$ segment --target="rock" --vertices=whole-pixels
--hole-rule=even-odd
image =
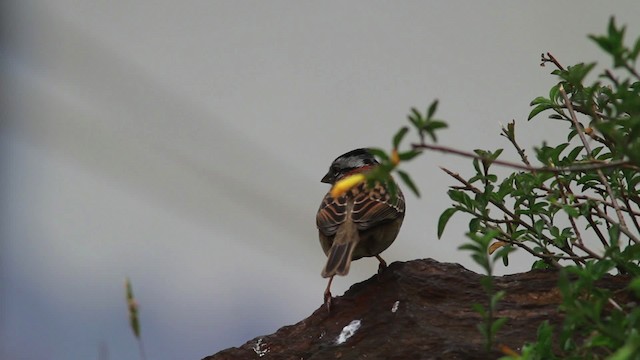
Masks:
[[[393,263],[381,274],[354,285],[342,296],[334,298],[330,314],[323,305],[307,318],[294,325],[282,327],[274,334],[258,337],[237,348],[228,348],[204,360],[261,359],[496,359],[503,355],[497,348],[489,352],[485,351],[484,339],[477,327],[481,320],[480,315],[470,308],[475,303],[486,305],[489,298],[479,283],[482,276],[468,270],[457,264],[442,263],[429,259]],[[509,318],[497,335],[495,342],[518,352],[524,343],[535,340],[538,326],[544,319],[557,326],[563,319],[557,308],[561,300],[557,284],[557,271],[533,270],[528,272],[494,278],[496,290],[506,290],[506,295],[499,304],[496,316]],[[612,276],[604,283],[608,289],[623,289],[630,278]]]

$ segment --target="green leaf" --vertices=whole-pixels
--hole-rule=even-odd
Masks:
[[[493,183],[497,182],[498,178],[497,175],[491,174],[489,176],[488,174],[486,178],[489,182]],[[487,184],[487,187],[489,187],[492,185]]]
[[[534,117],[541,112],[555,107],[556,105],[551,101],[543,97],[537,97],[529,104],[532,106],[536,105],[532,110],[528,116],[528,120],[530,120]]]
[[[634,292],[635,292],[636,296],[640,296],[640,277],[635,277],[630,283],[628,287],[630,287],[628,288]]]
[[[430,132],[443,128],[447,128],[448,126],[446,122],[438,120],[430,120],[422,127],[426,130]]]
[[[637,356],[637,350],[636,352],[637,345],[630,344],[626,344],[626,345],[617,350],[615,353],[608,357],[607,356],[607,360],[624,360],[635,359],[634,354],[635,352]]]
[[[479,246],[474,243],[467,243],[458,247],[459,250],[465,250],[473,252],[481,252],[482,250]]]
[[[554,148],[551,148],[549,155],[551,158],[554,164],[558,164],[560,162],[559,159],[560,155],[569,144],[570,143],[563,143]]]
[[[442,235],[447,223],[454,213],[455,214],[458,210],[455,208],[447,208],[440,216],[438,222],[437,231],[437,235],[438,239],[440,239]]]
[[[637,59],[640,53],[640,36],[636,41],[635,45],[634,46],[629,55],[631,60],[635,62]]]
[[[551,103],[548,99],[541,96],[539,96],[537,97],[531,101],[529,105],[531,106],[541,104],[547,103],[547,104]]]
[[[508,259],[508,255],[512,252],[514,251],[514,249],[512,245],[508,244],[503,246],[494,254],[494,260],[492,260],[496,263],[497,259],[502,259],[505,266],[508,266],[508,260],[504,259]]]
[[[548,263],[543,260],[536,260],[532,265],[531,269],[550,269],[551,267]]]
[[[398,188],[397,190],[397,185],[393,180],[388,178],[388,179],[385,180],[386,189],[387,188],[389,192],[389,194],[392,200],[395,200],[397,196]]]
[[[491,332],[495,335],[506,322],[509,319],[507,318],[502,317],[502,318],[495,319],[493,323],[491,325]]]
[[[536,235],[540,236],[545,226],[545,222],[542,220],[537,220],[534,224],[534,230],[536,234]]]
[[[588,74],[596,65],[596,63],[591,63],[587,64],[581,63],[571,66],[567,67],[567,71],[562,71],[559,75],[571,85],[576,86],[580,86]],[[568,92],[571,89],[567,89]]]
[[[427,119],[431,119],[435,113],[437,109],[439,100],[435,99],[430,105],[427,111]]]
[[[458,203],[462,203],[462,198],[463,192],[459,190],[451,189],[447,192],[447,193],[450,199]]]
[[[471,306],[473,310],[474,311],[482,316],[484,316],[486,315],[486,311],[484,307],[481,304],[475,303]]]
[[[552,87],[551,88],[549,92],[549,99],[552,103],[556,103],[561,97],[561,95],[559,91],[560,84],[557,84]]]
[[[480,165],[479,159],[475,158],[472,161],[473,166],[477,174],[481,175],[482,176],[483,174],[481,170]]]
[[[393,148],[396,149],[398,148],[400,143],[406,134],[409,130],[409,128],[407,127],[402,127],[395,135],[393,139]]]
[[[513,185],[513,177],[511,176],[503,180],[499,187],[497,194],[499,200],[502,200],[506,195],[510,194],[514,190]]]
[[[577,208],[567,205],[563,205],[562,208],[569,217],[576,218],[580,216],[580,212]]]
[[[502,291],[498,291],[491,296],[490,301],[490,306],[494,308],[497,306],[498,302],[502,300],[505,297],[506,293],[503,289]],[[489,278],[489,282],[493,282],[493,279]]]
[[[570,163],[574,162],[577,157],[579,154],[584,148],[584,146],[580,145],[578,146],[576,146],[569,154],[566,158]]]
[[[445,122],[437,120],[427,120],[423,127],[423,129],[431,138],[434,143],[438,142],[437,141],[436,130],[447,127],[447,124]]]
[[[553,108],[553,105],[547,104],[542,104],[533,108],[529,114],[527,120],[530,120],[540,113],[546,110]]]
[[[377,148],[368,148],[368,151],[375,156],[384,161],[389,161],[390,159],[389,157],[384,150]]]
[[[400,177],[403,181],[413,192],[417,197],[420,197],[420,193],[418,189],[410,177],[409,174],[403,171],[399,170],[397,170],[397,172]]]
[[[402,152],[398,154],[399,158],[403,161],[407,161],[412,159],[421,154],[422,152],[418,150],[409,150],[411,151]]]
[[[479,218],[475,217],[471,219],[469,223],[469,232],[474,233],[479,231],[481,223],[481,221]]]
[[[416,130],[420,131],[424,125],[424,119],[423,119],[421,114],[420,113],[416,108],[411,108],[411,113],[407,116],[409,120],[414,126]]]
[[[465,193],[463,191],[451,189],[448,192],[450,199],[460,204],[464,208],[467,210],[471,210],[474,209],[474,204],[472,199]]]
[[[125,281],[126,299],[129,313],[130,325],[135,337],[139,339],[140,337],[140,324],[138,314],[138,310],[137,303],[134,296],[132,286],[128,276]]]
[[[496,149],[493,153],[490,154],[490,158],[493,160],[495,160],[500,156],[503,151],[503,150],[501,147],[500,149]]]
[[[600,48],[611,55],[614,61],[614,67],[619,67],[625,65],[625,54],[628,50],[623,43],[623,39],[626,28],[623,26],[618,30],[615,25],[615,21],[613,17],[611,17],[609,24],[607,36],[598,36],[590,35],[589,38],[596,42]]]

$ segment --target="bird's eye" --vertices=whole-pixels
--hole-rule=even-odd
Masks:
[[[336,165],[332,165],[330,169],[331,171],[331,172],[335,173],[339,173],[340,172],[340,168]]]

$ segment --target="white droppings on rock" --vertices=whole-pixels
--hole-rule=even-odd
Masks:
[[[260,357],[262,357],[267,354],[267,353],[269,350],[265,343],[264,345],[262,342],[263,340],[261,337],[253,347],[254,352]]]
[[[393,313],[395,313],[398,309],[399,305],[399,301],[396,301],[393,305],[391,311]]]
[[[336,344],[338,345],[342,344],[348,340],[346,339],[348,339],[353,336],[360,327],[361,325],[361,321],[359,320],[352,320],[349,325],[345,326],[336,340]]]

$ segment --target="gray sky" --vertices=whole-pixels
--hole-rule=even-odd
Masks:
[[[127,322],[123,282],[129,275],[141,307],[142,333],[149,359],[200,358],[303,319],[321,304],[325,281],[319,276],[325,259],[317,239],[314,214],[328,186],[319,182],[333,158],[356,147],[371,146],[389,148],[392,135],[404,124],[410,107],[425,108],[435,98],[441,99],[438,113],[451,127],[440,135],[441,144],[465,150],[505,147],[505,159],[518,159],[504,138],[498,136],[500,124],[515,119],[522,143],[527,150],[545,140],[562,141],[564,128],[550,121],[525,122],[531,99],[547,93],[555,79],[548,75],[552,69],[538,67],[540,52],[551,51],[563,64],[604,59],[585,35],[604,32],[610,15],[629,25],[628,33],[637,38],[640,7],[636,0],[612,2],[393,2],[136,1],[25,1],[7,3],[3,11],[6,40],[1,50],[4,115],[0,132],[2,161],[1,290],[0,359],[90,359],[107,350],[110,359],[137,358],[137,350]],[[435,239],[438,215],[450,204],[445,191],[454,182],[439,170],[439,165],[469,175],[470,161],[431,152],[407,166],[424,195],[420,200],[407,193],[407,216],[397,241],[382,256],[389,262],[429,257],[479,270],[460,250],[468,218],[454,217],[442,240]],[[333,293],[340,296],[348,287],[373,275],[378,267],[375,258],[355,262],[348,277],[334,280]],[[509,268],[498,267],[500,274],[528,270],[531,258],[516,253]]]

